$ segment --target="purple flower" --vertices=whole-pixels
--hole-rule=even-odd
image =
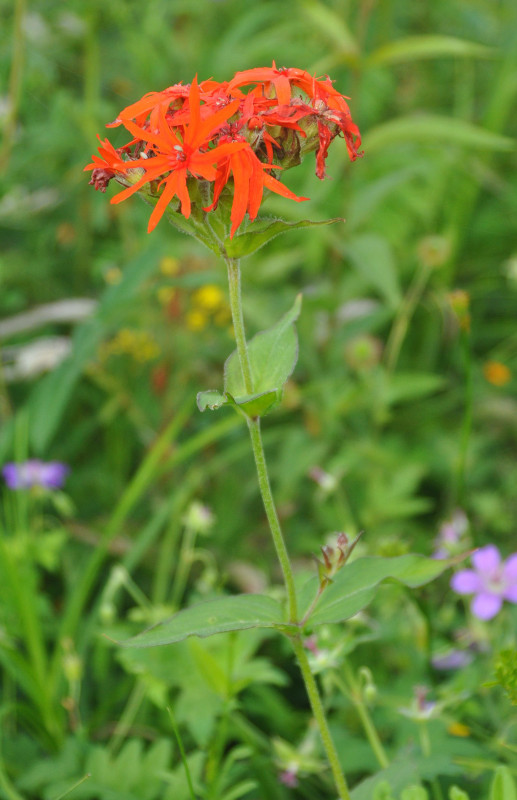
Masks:
[[[445,521],[441,526],[438,535],[434,541],[434,544],[436,549],[433,557],[437,559],[445,559],[458,552],[461,552],[462,546],[461,540],[468,529],[468,521],[466,515],[461,509],[457,509],[449,520]]]
[[[286,786],[290,788],[295,788],[299,785],[299,781],[296,768],[292,768],[284,770],[280,773],[279,777],[279,781]]]
[[[513,554],[503,563],[498,548],[493,545],[488,545],[476,551],[471,558],[474,569],[461,570],[453,576],[451,583],[453,590],[460,594],[474,594],[471,606],[472,613],[482,620],[491,620],[500,610],[504,600],[517,604],[517,553]]]
[[[24,489],[29,489],[36,486],[48,489],[58,489],[62,486],[69,471],[69,467],[65,464],[58,462],[43,462],[37,459],[33,459],[20,463],[9,463],[5,464],[1,471],[8,488],[13,490]]]
[[[460,669],[466,666],[472,662],[473,658],[472,654],[465,650],[454,649],[442,654],[438,654],[432,657],[432,665],[436,670],[445,671],[451,671]]]

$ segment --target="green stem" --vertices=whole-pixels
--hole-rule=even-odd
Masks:
[[[387,341],[385,353],[385,361],[388,372],[393,372],[397,363],[402,345],[404,341],[412,316],[420,300],[430,275],[430,267],[422,265],[417,272],[410,287],[401,304]]]
[[[362,725],[371,747],[381,768],[386,769],[389,765],[389,761],[379,736],[364,701],[362,692],[358,682],[349,664],[345,660],[344,665],[345,677],[349,687],[348,693],[341,680],[337,675],[335,679],[337,684],[344,693],[348,695],[354,706],[359,716]]]
[[[248,425],[257,472],[259,486],[263,502],[277,554],[282,570],[287,593],[289,620],[297,623],[297,606],[294,579],[289,557],[282,532],[270,485],[260,429],[260,419],[248,419]],[[253,393],[253,379],[246,339],[242,307],[240,280],[240,268],[239,261],[234,259],[227,259],[230,295],[230,303],[237,349],[246,391],[249,395]]]
[[[295,624],[298,620],[296,593],[293,574],[289,557],[283,536],[270,485],[261,434],[259,419],[249,419],[248,423],[260,490],[263,502],[277,554],[282,570],[287,593],[289,621]]]
[[[314,675],[312,674],[306,652],[300,635],[291,638],[292,643],[302,674],[314,716],[318,725],[323,744],[339,795],[341,800],[350,800],[350,795],[344,775],[340,765],[338,756],[328,725],[325,712]]]
[[[186,588],[189,574],[192,567],[195,544],[197,536],[197,531],[192,525],[187,525],[184,533],[179,555],[177,568],[173,583],[171,603],[175,613],[180,607],[182,598]]]
[[[287,596],[289,621],[298,625],[298,615],[294,579],[291,565],[277,513],[270,485],[261,434],[260,418],[248,419],[248,423],[260,490],[278,558],[282,569]],[[340,800],[350,800],[349,791],[329,729],[322,701],[303,646],[301,634],[290,638],[298,661],[311,706],[339,795]],[[240,266],[238,260],[225,258],[228,269],[230,303],[238,354],[246,392],[253,394],[253,381],[244,325],[240,284]]]
[[[59,742],[61,737],[61,726],[56,712],[51,689],[48,678],[48,670],[46,649],[37,609],[35,579],[28,569],[22,570],[15,560],[7,543],[2,542],[0,551],[6,578],[10,586],[10,593],[19,618],[27,651],[27,658],[35,684],[38,686],[38,695],[34,699],[40,710],[43,724],[54,742]]]
[[[15,137],[22,91],[22,83],[25,54],[25,33],[23,27],[24,18],[26,13],[26,0],[16,0],[14,7],[14,16],[12,37],[13,49],[8,88],[8,109],[4,126],[4,134],[0,156],[0,170],[7,167]]]
[[[241,294],[240,269],[240,264],[238,259],[226,259],[228,271],[230,305],[238,354],[246,391],[248,395],[253,393],[253,380],[251,367],[245,333]]]
[[[465,500],[465,491],[466,469],[468,450],[472,428],[473,414],[473,382],[472,355],[470,339],[470,332],[467,330],[462,332],[462,346],[465,370],[465,391],[464,412],[461,430],[460,447],[456,479],[456,488],[455,507],[463,507]]]
[[[121,746],[123,741],[127,736],[132,726],[147,692],[143,681],[137,681],[131,693],[121,716],[118,722],[108,745],[108,750],[112,756],[117,752]]]

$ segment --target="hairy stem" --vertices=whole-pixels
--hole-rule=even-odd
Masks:
[[[307,655],[300,634],[291,640],[302,674],[313,713],[319,728],[320,734],[329,763],[340,800],[350,800],[350,794],[332,737],[329,729],[323,705],[315,678],[311,671]]]
[[[259,419],[253,420],[249,419],[248,423],[257,472],[261,495],[268,520],[278,558],[280,562],[282,570],[287,593],[289,621],[294,623],[298,621],[297,605],[294,579],[290,561],[277,513],[270,485],[263,446]]]
[[[299,624],[294,579],[291,565],[281,528],[270,485],[261,434],[260,418],[248,419],[248,424],[261,494],[277,554],[282,569],[287,596],[289,622]],[[316,681],[311,671],[300,633],[290,638],[297,658],[315,719],[318,725],[322,741],[339,795],[340,800],[350,800],[350,795],[326,718],[325,712]],[[246,339],[243,316],[240,283],[240,263],[234,259],[225,259],[228,267],[230,302],[238,355],[246,391],[249,395],[253,393],[253,377]]]

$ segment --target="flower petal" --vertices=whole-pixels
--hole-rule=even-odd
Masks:
[[[479,572],[485,574],[491,574],[497,570],[501,562],[501,557],[498,548],[494,545],[488,545],[479,549],[473,554],[471,559],[475,569]]]
[[[510,583],[517,582],[517,553],[514,553],[507,559],[504,565],[503,572],[504,576]]]
[[[517,603],[517,582],[504,590],[503,595],[506,600],[513,603]]]
[[[481,592],[474,597],[471,606],[471,611],[478,619],[485,620],[492,619],[500,610],[502,606],[503,600],[501,596],[496,595],[486,592]]]
[[[478,574],[473,570],[461,570],[453,576],[450,584],[452,589],[459,594],[472,594],[481,591],[482,587],[482,583]]]

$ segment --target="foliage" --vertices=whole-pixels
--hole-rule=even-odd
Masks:
[[[70,789],[70,797],[192,799],[167,707],[173,708],[197,797],[212,800],[334,797],[298,675],[290,666],[285,613],[246,441],[245,420],[230,409],[200,414],[194,399],[201,386],[215,388],[199,405],[244,401],[251,418],[264,413],[264,436],[281,517],[297,565],[297,590],[310,614],[305,631],[312,670],[320,684],[338,753],[350,776],[354,800],[435,800],[512,800],[517,772],[515,725],[515,606],[507,604],[489,626],[474,618],[449,588],[448,563],[431,558],[444,525],[452,526],[451,559],[493,542],[506,558],[515,548],[515,307],[517,264],[511,220],[515,217],[516,6],[511,0],[422,4],[312,0],[243,4],[233,0],[56,3],[1,2],[0,189],[0,465],[32,457],[65,462],[72,468],[62,493],[0,491],[0,640],[1,686],[0,797],[9,800],[53,800]],[[276,196],[267,198],[271,218],[250,242],[251,225],[233,238],[231,257],[248,256],[243,263],[246,317],[258,360],[268,357],[263,339],[302,292],[303,311],[284,318],[285,360],[275,385],[261,384],[260,398],[246,398],[229,359],[224,387],[220,368],[233,348],[225,283],[217,257],[163,223],[147,238],[147,212],[136,199],[115,207],[88,186],[82,171],[107,120],[143,93],[200,75],[219,79],[272,60],[336,78],[364,135],[365,158],[349,167],[343,142],[329,154],[329,180],[319,182],[307,162],[288,175],[294,193],[312,198],[301,209]],[[156,648],[120,648],[113,643],[157,634],[181,619],[238,605],[244,629]],[[310,608],[320,586],[313,558],[335,542],[337,530],[361,538],[352,556]],[[409,552],[421,552],[429,574],[420,581],[393,565],[415,564]],[[335,219],[340,224],[307,227],[305,216]],[[455,510],[462,509],[468,522],[456,537]],[[352,596],[354,574],[371,581]]]

